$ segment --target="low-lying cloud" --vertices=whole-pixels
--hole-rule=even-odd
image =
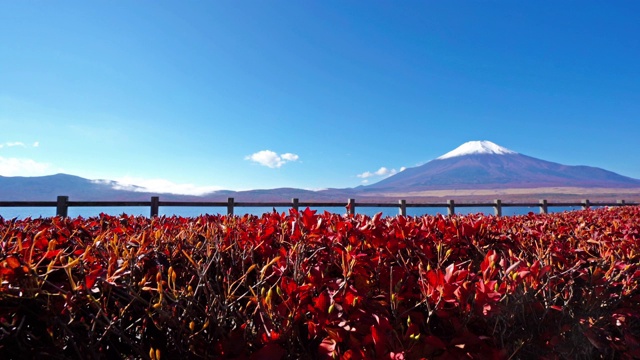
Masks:
[[[299,160],[299,156],[295,154],[291,153],[287,153],[279,154],[270,150],[263,150],[255,153],[251,155],[246,156],[244,160],[248,160],[270,168],[279,168],[288,162],[293,162]]]
[[[369,183],[369,178],[385,178],[396,174],[399,172],[404,171],[407,167],[401,167],[400,170],[385,168],[387,167],[382,167],[375,171],[374,172],[366,171],[355,176],[363,179],[362,183]]]
[[[0,176],[36,176],[49,175],[57,171],[55,170],[51,164],[37,161],[29,158],[13,157],[6,157],[0,156]],[[9,142],[0,143],[0,149],[4,149],[2,151],[7,153],[11,152],[8,148],[18,148],[39,147],[39,142],[37,141],[30,145],[28,145],[20,141],[7,141]],[[17,151],[22,153],[22,150]]]
[[[110,183],[115,190],[125,190],[139,192],[164,193],[168,194],[193,195],[197,196],[221,190],[223,188],[216,186],[200,186],[192,184],[180,184],[164,179],[150,179],[130,177],[121,177],[112,182],[107,180],[95,180],[95,182],[99,182]]]
[[[53,172],[53,168],[51,164],[38,162],[32,159],[20,158],[10,158],[0,157],[0,175],[5,176],[40,176],[50,174]]]

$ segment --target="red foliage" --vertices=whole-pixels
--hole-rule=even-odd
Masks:
[[[191,219],[172,217],[152,218],[102,215],[96,218],[0,220],[0,352],[15,358],[58,355],[68,358],[136,357],[141,358],[197,358],[294,359],[299,357],[357,359],[493,359],[524,358],[568,359],[605,357],[627,359],[640,358],[640,207],[628,207],[541,215],[498,217],[480,215],[404,217],[322,214],[309,209],[260,216],[203,216]]]

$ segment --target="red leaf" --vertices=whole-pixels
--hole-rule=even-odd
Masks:
[[[0,278],[2,278],[6,276],[13,276],[15,273],[16,272],[12,269],[3,267],[0,267]]]
[[[316,210],[311,210],[308,206],[302,213],[302,222],[305,227],[305,228],[310,229],[315,225],[317,221]]]
[[[91,271],[85,278],[85,285],[87,290],[89,290],[93,288],[97,279],[99,274],[103,271],[102,270],[101,268]]]
[[[375,214],[371,220],[371,223],[377,225],[379,224],[381,216],[382,216],[382,212],[379,212]]]
[[[327,291],[323,291],[317,298],[314,307],[319,310],[320,310],[321,313],[327,313],[329,308],[331,304],[331,298],[328,292]]]
[[[437,270],[431,270],[426,273],[426,276],[429,284],[433,287],[442,286],[444,281],[444,277],[441,271]]]
[[[445,270],[446,274],[445,272],[444,280],[446,283],[450,283],[453,279],[453,275],[455,270],[455,266],[452,262]]]
[[[289,296],[290,296],[298,289],[298,285],[296,284],[294,280],[288,277],[282,277],[281,284],[280,286],[283,292]]]
[[[97,277],[98,276],[93,275],[89,275],[85,277],[85,279],[86,289],[88,290],[92,289],[96,281]]]
[[[333,359],[336,354],[336,341],[329,337],[325,337],[318,347],[318,351],[321,356],[322,354],[322,358],[331,359]]]
[[[307,321],[307,325],[308,331],[310,337],[315,337],[318,333],[318,329],[319,327],[314,321],[310,320],[311,321]]]
[[[264,231],[261,236],[261,239],[265,239],[272,235],[275,231],[275,228],[272,226],[268,226]]]
[[[377,356],[381,356],[386,353],[388,345],[388,334],[382,330],[382,326],[378,325],[373,325],[369,328],[371,329],[371,334]]]

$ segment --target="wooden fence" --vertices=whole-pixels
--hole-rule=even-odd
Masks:
[[[334,207],[345,207],[347,213],[356,214],[356,208],[397,208],[400,215],[406,215],[407,208],[446,208],[449,215],[455,214],[455,208],[476,207],[489,207],[494,209],[494,215],[502,216],[502,209],[506,207],[539,207],[539,212],[547,214],[550,207],[581,207],[585,209],[590,207],[638,205],[638,203],[628,203],[623,200],[618,200],[614,202],[591,202],[586,199],[579,202],[558,202],[551,203],[542,198],[538,203],[526,203],[514,202],[504,203],[498,199],[490,203],[457,203],[453,200],[449,200],[445,203],[408,203],[403,199],[395,203],[371,203],[367,202],[357,203],[355,199],[349,199],[345,202],[300,202],[298,198],[293,198],[291,202],[237,202],[232,198],[228,198],[226,202],[215,202],[205,201],[201,202],[185,201],[161,201],[158,196],[151,197],[150,201],[70,201],[68,196],[58,196],[56,201],[0,201],[0,208],[5,207],[55,207],[57,216],[68,217],[68,207],[127,207],[131,206],[150,207],[150,217],[159,215],[159,207],[226,207],[226,214],[233,215],[235,208],[248,207],[285,207],[297,209],[301,207],[321,208]]]

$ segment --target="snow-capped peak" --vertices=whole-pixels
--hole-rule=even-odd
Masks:
[[[470,141],[463,144],[457,148],[437,158],[440,160],[459,156],[477,154],[496,154],[500,155],[505,154],[516,154],[516,152],[500,146],[492,142],[488,141]]]

